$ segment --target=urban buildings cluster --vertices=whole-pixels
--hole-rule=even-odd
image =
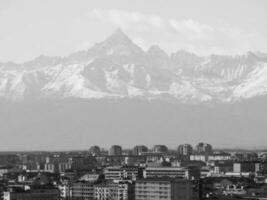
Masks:
[[[0,199],[5,200],[116,200],[191,200],[214,199],[267,199],[267,152],[261,151],[224,151],[214,150],[210,144],[200,143],[194,148],[189,144],[183,144],[174,149],[170,149],[164,145],[155,145],[152,149],[140,144],[132,149],[124,149],[118,145],[113,145],[108,150],[95,146],[90,147],[88,151],[54,152],[24,152],[0,153]]]

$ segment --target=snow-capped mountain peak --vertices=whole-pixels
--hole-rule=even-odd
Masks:
[[[214,55],[202,57],[198,56],[193,53],[181,50],[168,56],[159,46],[153,45],[146,53],[130,39],[122,30],[118,29],[112,35],[102,42],[96,44],[91,48],[86,51],[77,52],[65,57],[56,57],[40,56],[33,60],[22,64],[8,63],[0,63],[0,98],[16,100],[30,99],[34,98],[38,99],[47,98],[83,98],[87,99],[98,98],[128,98],[157,99],[180,102],[232,102],[267,94],[267,75],[266,71],[267,63],[267,54],[250,52],[243,55],[228,56]]]
[[[142,54],[143,52],[143,50],[132,42],[130,38],[124,33],[123,33],[121,29],[117,29],[114,33],[105,40],[103,42],[95,44],[95,46],[91,49],[89,51],[94,53],[98,52],[99,53],[103,56],[103,55],[107,56],[114,55],[123,56],[127,56]]]

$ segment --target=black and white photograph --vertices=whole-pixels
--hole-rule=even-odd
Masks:
[[[241,200],[267,200],[267,0],[0,0],[0,200]]]

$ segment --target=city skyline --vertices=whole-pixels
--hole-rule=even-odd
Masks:
[[[0,200],[196,200],[267,200],[267,65],[267,0],[44,0],[0,0]]]

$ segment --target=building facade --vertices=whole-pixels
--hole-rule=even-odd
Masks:
[[[95,156],[100,156],[101,155],[101,151],[100,147],[96,146],[92,146],[91,148],[90,146],[89,153],[90,155]]]
[[[204,143],[199,143],[198,145],[197,143],[196,150],[198,154],[204,154],[211,155],[213,151],[212,146],[210,144]]]
[[[111,147],[109,151],[109,155],[114,156],[118,156],[122,155],[122,147],[118,145],[115,145],[111,146]]]
[[[60,192],[59,190],[55,188],[56,189],[39,188],[41,189],[33,189],[26,191],[27,190],[14,191],[16,190],[10,191],[8,191],[4,192],[3,199],[4,200],[59,200],[60,198]]]
[[[138,156],[144,154],[142,153],[148,152],[148,148],[146,146],[142,145],[137,145],[139,146],[135,146],[133,149],[133,154]]]
[[[181,144],[183,145],[179,145],[177,149],[179,155],[186,156],[190,156],[193,152],[193,147],[189,144]]]
[[[147,167],[144,171],[144,178],[160,178],[165,177],[178,178],[176,177],[184,178],[188,179],[189,177],[189,172],[188,168],[182,167]]]
[[[84,200],[93,200],[94,198],[94,183],[86,181],[80,181],[72,183],[71,190],[71,196],[73,199]]]
[[[135,186],[135,200],[163,200],[161,199],[168,200],[192,200],[192,193],[193,195],[192,187],[191,183],[189,181],[182,179],[159,178],[158,178],[149,178],[145,179],[137,180]]]
[[[142,176],[142,171],[139,167],[129,166],[125,167],[119,166],[117,166],[112,167],[108,167],[104,169],[104,173],[106,181],[107,180],[134,180],[139,177]]]
[[[163,145],[155,145],[153,148],[153,152],[158,153],[167,153],[168,151],[168,150],[167,146]]]
[[[104,183],[97,185],[95,185],[94,190],[94,199],[97,200],[133,200],[134,198],[134,191],[133,184],[131,183],[125,182],[121,182],[113,183],[115,182],[112,182],[108,183]]]

